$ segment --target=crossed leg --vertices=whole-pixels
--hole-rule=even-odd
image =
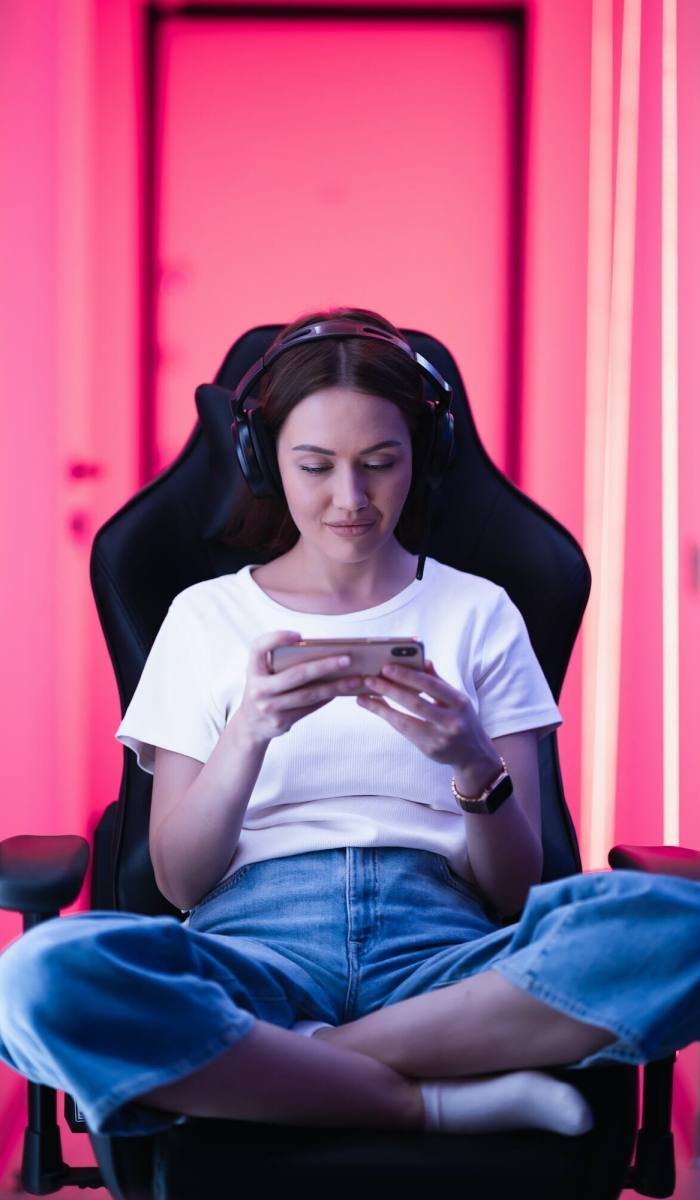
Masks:
[[[140,1101],[155,1107],[200,1116],[214,1116],[295,1124],[348,1125],[383,1128],[422,1128],[425,1118],[419,1078],[474,1075],[573,1062],[616,1039],[609,1031],[568,1018],[505,981],[495,970],[392,1005],[347,1024],[318,1032],[311,1040],[262,1021],[234,1047],[192,1074],[140,1096]]]
[[[573,1063],[617,1040],[609,1030],[573,1019],[511,984],[497,970],[487,970],[477,975],[383,1008],[336,1028],[319,1030],[314,1036],[336,1046],[361,1052],[407,1075],[423,1078],[469,1075]]]

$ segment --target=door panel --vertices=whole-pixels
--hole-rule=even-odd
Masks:
[[[154,470],[160,470],[178,453],[194,421],[193,391],[198,383],[212,378],[232,340],[253,324],[289,321],[309,308],[350,303],[382,311],[397,324],[437,332],[456,356],[475,409],[482,438],[497,461],[502,459],[506,403],[512,375],[513,220],[517,31],[513,23],[364,16],[360,18],[257,17],[200,19],[174,18],[163,22],[159,39],[159,111],[157,361]]]

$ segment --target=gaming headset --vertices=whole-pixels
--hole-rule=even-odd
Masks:
[[[231,428],[237,457],[242,473],[251,492],[256,498],[285,497],[274,444],[263,418],[263,409],[259,401],[249,396],[263,374],[280,355],[290,348],[323,338],[361,337],[391,344],[409,356],[436,393],[436,399],[426,398],[432,414],[430,442],[423,469],[423,477],[429,488],[428,498],[441,483],[454,452],[454,419],[452,411],[452,389],[431,363],[412,348],[406,340],[377,325],[346,317],[341,317],[310,324],[292,332],[271,348],[249,368],[233,392],[214,384],[201,384],[197,391],[213,391],[224,394],[230,403],[233,420]],[[429,504],[416,577],[422,579],[429,525]]]

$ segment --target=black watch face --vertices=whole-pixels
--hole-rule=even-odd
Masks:
[[[494,789],[490,794],[485,803],[486,810],[490,813],[496,811],[505,800],[512,794],[513,789],[511,777],[507,775]]]

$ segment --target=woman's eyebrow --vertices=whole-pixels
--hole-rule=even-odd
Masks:
[[[364,449],[360,453],[364,454],[387,447],[402,446],[402,442],[395,440],[387,440]],[[310,451],[335,456],[335,451],[308,444],[302,444],[292,448],[293,450]]]

